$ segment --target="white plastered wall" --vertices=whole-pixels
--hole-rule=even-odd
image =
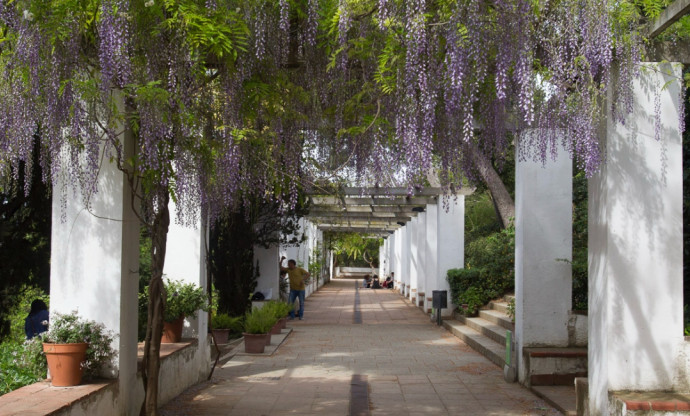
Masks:
[[[119,352],[113,369],[106,371],[107,375],[119,378],[119,394],[112,406],[126,412],[139,406],[143,400],[142,387],[137,381],[137,349],[139,242],[139,222],[132,209],[130,188],[123,174],[112,163],[104,162],[99,173],[98,182],[99,192],[90,196],[90,207],[86,210],[80,191],[75,194],[68,190],[66,208],[62,208],[60,198],[60,187],[64,185],[62,179],[55,183],[52,203],[50,313],[68,313],[75,310],[84,318],[102,323],[116,334],[114,349]],[[133,152],[133,138],[128,136],[122,146],[126,155]]]

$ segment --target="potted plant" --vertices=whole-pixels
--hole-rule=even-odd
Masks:
[[[185,317],[195,318],[199,310],[207,311],[209,306],[208,301],[208,297],[203,289],[191,283],[186,283],[180,280],[166,280],[165,286],[167,295],[165,309],[162,343],[171,343],[180,342]]]
[[[51,316],[49,330],[27,342],[25,361],[33,368],[41,370],[44,375],[47,367],[50,371],[51,381],[52,386],[74,386],[80,384],[83,375],[90,376],[95,376],[104,366],[109,365],[116,354],[111,345],[114,338],[112,331],[106,330],[103,324],[80,318],[75,311],[69,314],[62,314],[56,313]]]
[[[269,301],[263,307],[269,309],[276,319],[276,324],[272,328],[270,332],[272,334],[280,334],[282,329],[286,328],[287,318],[289,311],[294,307],[286,302],[280,301]]]
[[[276,319],[272,312],[268,309],[260,308],[254,308],[246,314],[244,322],[244,332],[245,352],[250,353],[263,353],[266,345],[270,342],[270,336],[269,331],[275,323]]]
[[[214,314],[211,319],[213,336],[217,344],[227,344],[230,332],[239,332],[242,325],[242,317],[230,317],[228,314],[222,313],[220,314]]]

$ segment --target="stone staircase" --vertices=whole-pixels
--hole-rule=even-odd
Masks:
[[[525,362],[528,376],[524,384],[540,397],[567,416],[575,416],[575,397],[574,378],[585,376],[587,367],[586,348],[531,348],[525,350]],[[478,317],[467,317],[456,312],[453,319],[443,320],[444,327],[502,369],[506,363],[506,331],[510,330],[514,335],[514,324],[508,314],[508,304],[514,296],[508,295],[499,301],[492,301],[483,309],[479,311]],[[514,367],[516,358],[513,344],[512,366]]]
[[[452,333],[501,368],[506,364],[506,330],[514,331],[514,325],[507,313],[508,309],[508,303],[514,296],[508,295],[501,301],[492,301],[487,305],[488,309],[479,310],[479,317],[467,317],[456,312],[453,320],[444,320],[443,325]]]

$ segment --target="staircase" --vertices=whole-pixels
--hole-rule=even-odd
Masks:
[[[567,416],[575,415],[575,392],[573,380],[577,377],[586,377],[587,361],[587,348],[526,348],[524,352],[524,363],[526,367],[527,378],[524,382],[533,392]],[[514,296],[508,295],[499,301],[491,301],[484,309],[479,311],[479,317],[467,317],[456,312],[453,319],[443,320],[444,327],[475,350],[503,369],[506,363],[506,331],[509,330],[514,333],[514,325],[507,313],[509,303]],[[515,366],[515,351],[513,351],[511,366]]]
[[[514,331],[514,325],[507,313],[508,303],[514,296],[508,295],[501,301],[491,301],[488,305],[488,309],[479,310],[479,317],[467,317],[456,312],[453,320],[444,320],[443,324],[446,329],[501,368],[505,366],[506,346],[506,330]]]

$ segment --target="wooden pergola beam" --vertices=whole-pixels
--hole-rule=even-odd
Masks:
[[[676,0],[668,5],[655,20],[651,23],[649,37],[653,38],[661,34],[666,29],[685,15],[690,12],[690,0]]]

